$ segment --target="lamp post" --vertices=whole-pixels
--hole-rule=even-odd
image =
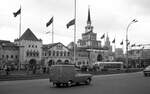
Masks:
[[[138,22],[136,19],[133,19],[128,25],[126,31],[126,61],[127,67],[126,65],[128,71],[128,66],[129,68],[128,63],[128,32],[129,28],[131,25],[132,24]]]

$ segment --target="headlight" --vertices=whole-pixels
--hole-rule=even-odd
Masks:
[[[150,68],[148,67],[146,68],[144,69],[146,70],[150,70]]]

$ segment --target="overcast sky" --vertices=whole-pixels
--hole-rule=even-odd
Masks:
[[[87,19],[88,9],[88,5],[90,5],[91,16],[92,24],[94,27],[94,32],[97,33],[97,40],[101,40],[103,45],[103,40],[99,39],[103,34],[108,32],[110,38],[111,43],[115,36],[116,40],[116,47],[121,47],[120,43],[123,39],[125,43],[125,34],[127,26],[132,20],[136,18],[138,22],[131,25],[129,29],[129,39],[132,45],[133,44],[150,43],[150,8],[150,0],[76,0],[77,2],[77,40],[81,38],[81,34],[85,32],[85,28]],[[0,0],[0,39],[3,40],[9,40],[13,42],[19,35],[19,15],[15,18],[12,13],[17,11],[19,8],[21,2],[22,8],[22,35],[26,29],[30,28],[37,37],[42,39],[44,44],[51,43],[51,34],[44,34],[48,31],[51,31],[51,27],[50,25],[47,29],[46,24],[53,15],[54,17],[54,42],[60,42],[64,44],[64,45],[68,45],[72,40],[73,42],[73,32],[74,26],[72,26],[68,29],[66,28],[66,24],[71,20],[74,18],[74,0]]]

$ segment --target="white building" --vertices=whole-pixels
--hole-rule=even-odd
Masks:
[[[35,64],[40,64],[42,55],[42,48],[41,50],[42,46],[42,40],[37,38],[29,28],[23,33],[23,34],[20,38],[15,40],[15,45],[16,43],[19,47],[19,63],[21,66],[22,69],[26,64],[37,65]]]
[[[43,45],[42,50],[42,59],[44,63],[46,66],[50,66],[54,64],[66,63],[69,64],[67,63],[72,63],[71,58],[70,50],[65,46],[61,43],[59,42],[60,43],[55,43],[51,44]]]

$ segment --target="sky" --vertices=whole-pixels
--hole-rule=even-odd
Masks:
[[[150,32],[150,0],[76,0],[77,26],[76,35],[77,39],[76,41],[81,38],[81,34],[85,32],[85,28],[88,14],[88,6],[90,6],[91,18],[92,22],[92,26],[94,26],[93,32],[97,33],[97,40],[101,40],[103,46],[104,42],[105,41],[99,38],[105,33],[107,33],[110,38],[111,43],[113,46],[112,42],[115,37],[116,43],[115,42],[116,48],[121,47],[122,47],[120,44],[123,39],[124,41],[124,46],[125,48],[125,44],[126,30],[128,25],[133,19],[137,19],[139,21],[136,23],[132,24],[129,28],[128,33],[128,37],[130,41],[131,44],[150,44]],[[52,16],[54,16],[54,42],[60,42],[67,46],[70,42],[74,40],[73,38],[74,32],[74,26],[72,26],[68,29],[66,28],[66,24],[71,20],[74,18],[74,0],[0,0],[0,40],[9,40],[13,42],[14,40],[15,39],[19,37],[19,16],[15,17],[13,16],[13,12],[16,12],[20,7],[20,3],[22,7],[22,23],[21,34],[23,34],[27,28],[30,28],[31,30],[37,37],[38,38],[43,40],[43,44],[48,44],[52,42],[52,37],[51,33],[47,34],[45,33],[50,31],[52,31],[52,26],[46,27],[46,23],[49,21]]]

